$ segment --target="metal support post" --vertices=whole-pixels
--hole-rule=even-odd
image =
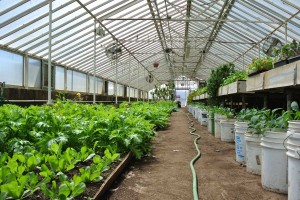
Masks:
[[[268,96],[266,95],[264,95],[263,99],[264,103],[263,107],[266,108],[268,107]]]
[[[67,79],[67,70],[68,69],[64,68],[64,91],[68,90],[67,89],[67,82],[68,84]]]
[[[287,36],[288,32],[288,24],[286,21],[285,26],[285,44],[289,43],[288,42],[287,38],[288,34]]]
[[[143,92],[143,103],[145,100],[145,96],[146,98],[145,94],[146,94],[144,90]],[[145,78],[145,67],[144,70],[144,76],[143,81]]]
[[[52,0],[49,0],[49,27],[48,44],[48,99],[47,104],[51,104],[52,103],[51,96],[51,74],[52,70],[51,61],[52,57],[51,53],[52,49]]]
[[[24,74],[23,72],[24,79],[22,80],[24,80],[23,84],[26,90],[27,89],[28,89],[29,82],[28,81],[28,71],[29,73],[28,68],[28,62],[29,64],[28,58],[28,54],[26,53],[24,57],[24,66],[23,70],[24,68]]]
[[[93,80],[94,78],[93,83],[94,86],[93,91],[93,104],[97,103],[96,102],[96,75],[95,77],[96,71],[96,20],[94,20],[94,48],[93,63],[94,61],[93,65],[94,63],[93,70]]]
[[[261,58],[261,47],[259,42],[258,47],[258,57]]]
[[[290,92],[288,92],[287,95],[287,109],[288,111],[291,110],[292,97],[292,93]]]
[[[242,59],[243,57],[243,65],[242,69],[245,70],[244,61],[244,53]]]
[[[242,108],[245,109],[246,108],[245,95],[243,93],[242,98]]]
[[[118,93],[117,95],[118,87],[118,80],[117,82],[118,76],[118,64],[117,66],[118,61],[117,63],[118,58],[116,58],[115,67],[116,65],[116,73],[115,88],[115,104],[118,104]]]
[[[139,101],[139,93],[140,95],[139,88],[139,61],[137,67],[138,68],[138,72],[137,83],[137,101]]]
[[[131,64],[130,60],[131,62],[131,58],[129,55],[129,96],[128,94],[129,98],[129,104],[131,100]]]
[[[148,101],[149,103],[149,99],[150,95],[149,96],[150,88],[150,82],[149,80],[148,87],[148,94],[147,92]],[[150,81],[150,78],[149,79]]]

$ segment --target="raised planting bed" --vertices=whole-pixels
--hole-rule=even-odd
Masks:
[[[228,93],[228,85],[223,86],[219,87],[218,92],[218,96],[221,96],[229,94]]]
[[[264,81],[265,73],[267,72],[263,72],[249,77],[248,78],[246,82],[246,91],[249,92],[261,90],[265,89],[264,88]]]
[[[285,60],[281,60],[277,62],[276,62],[273,64],[274,68],[280,67],[285,65],[289,63],[289,62],[286,58]]]
[[[297,62],[293,62],[295,63],[288,64],[284,66],[270,70],[265,73],[264,85],[264,89],[268,89],[284,87],[296,85],[296,78],[295,80],[297,67]],[[300,65],[300,62],[298,62],[298,65]]]
[[[228,85],[228,94],[244,93],[246,93],[246,81],[244,80],[239,80],[237,81],[232,83]]]
[[[101,185],[100,187],[93,197],[94,200],[100,200],[105,193],[110,187],[112,184],[118,177],[123,171],[126,167],[131,161],[133,158],[133,157],[132,153],[128,153],[124,158],[116,167],[104,181]]]
[[[300,55],[294,57],[292,57],[288,59],[288,63],[291,63],[296,62],[300,60]]]

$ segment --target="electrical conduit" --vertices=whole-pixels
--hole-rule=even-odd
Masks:
[[[190,161],[190,167],[192,172],[193,182],[193,198],[194,200],[198,200],[198,189],[197,176],[194,167],[194,163],[200,158],[201,154],[200,149],[198,147],[198,141],[201,137],[200,135],[195,133],[196,131],[195,127],[194,129],[194,124],[192,119],[190,119],[189,114],[187,116],[189,121],[188,124],[190,124],[189,128],[191,129],[190,134],[196,136],[195,141],[194,139],[194,144],[197,151],[197,155]]]

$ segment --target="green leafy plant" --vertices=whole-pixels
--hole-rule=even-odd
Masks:
[[[174,91],[175,85],[174,83],[168,83],[163,86],[159,85],[155,85],[155,89],[154,90],[151,94],[153,95],[153,99],[156,100],[162,100],[166,101],[167,100],[171,100],[171,97]]]
[[[230,63],[226,64],[221,65],[215,69],[213,69],[210,75],[210,76],[207,80],[207,92],[209,96],[209,102],[211,105],[215,105],[218,103],[217,98],[217,93],[218,89],[223,82],[223,79],[228,77],[230,74],[234,72],[234,64]]]
[[[294,56],[300,55],[300,43],[295,40],[292,41],[294,42],[286,44],[280,48],[273,51],[274,56],[277,57],[277,60],[284,60]]]
[[[235,71],[231,73],[230,74],[228,77],[226,77],[221,85],[222,86],[224,86],[230,84],[239,80],[246,80],[248,76],[246,72],[247,71],[240,70],[242,71],[237,70],[239,71]]]
[[[203,87],[202,87],[194,91],[190,92],[187,99],[187,103],[190,104],[193,100],[194,97],[198,96],[207,92],[207,86]]]
[[[256,72],[260,72],[269,70],[273,68],[273,66],[274,58],[269,57],[267,58],[256,58],[251,61],[253,62],[248,65],[248,74],[250,74]]]

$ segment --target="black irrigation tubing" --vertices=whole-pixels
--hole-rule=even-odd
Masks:
[[[198,192],[198,185],[197,176],[195,171],[194,164],[200,157],[201,156],[201,152],[198,146],[198,140],[202,137],[199,134],[195,133],[196,131],[195,127],[194,129],[194,124],[192,119],[189,117],[189,113],[187,116],[189,121],[188,124],[190,124],[189,129],[191,129],[190,134],[196,136],[195,141],[194,139],[194,144],[197,151],[197,155],[190,161],[190,167],[192,172],[193,180],[193,198],[194,200],[198,200],[199,199]]]

